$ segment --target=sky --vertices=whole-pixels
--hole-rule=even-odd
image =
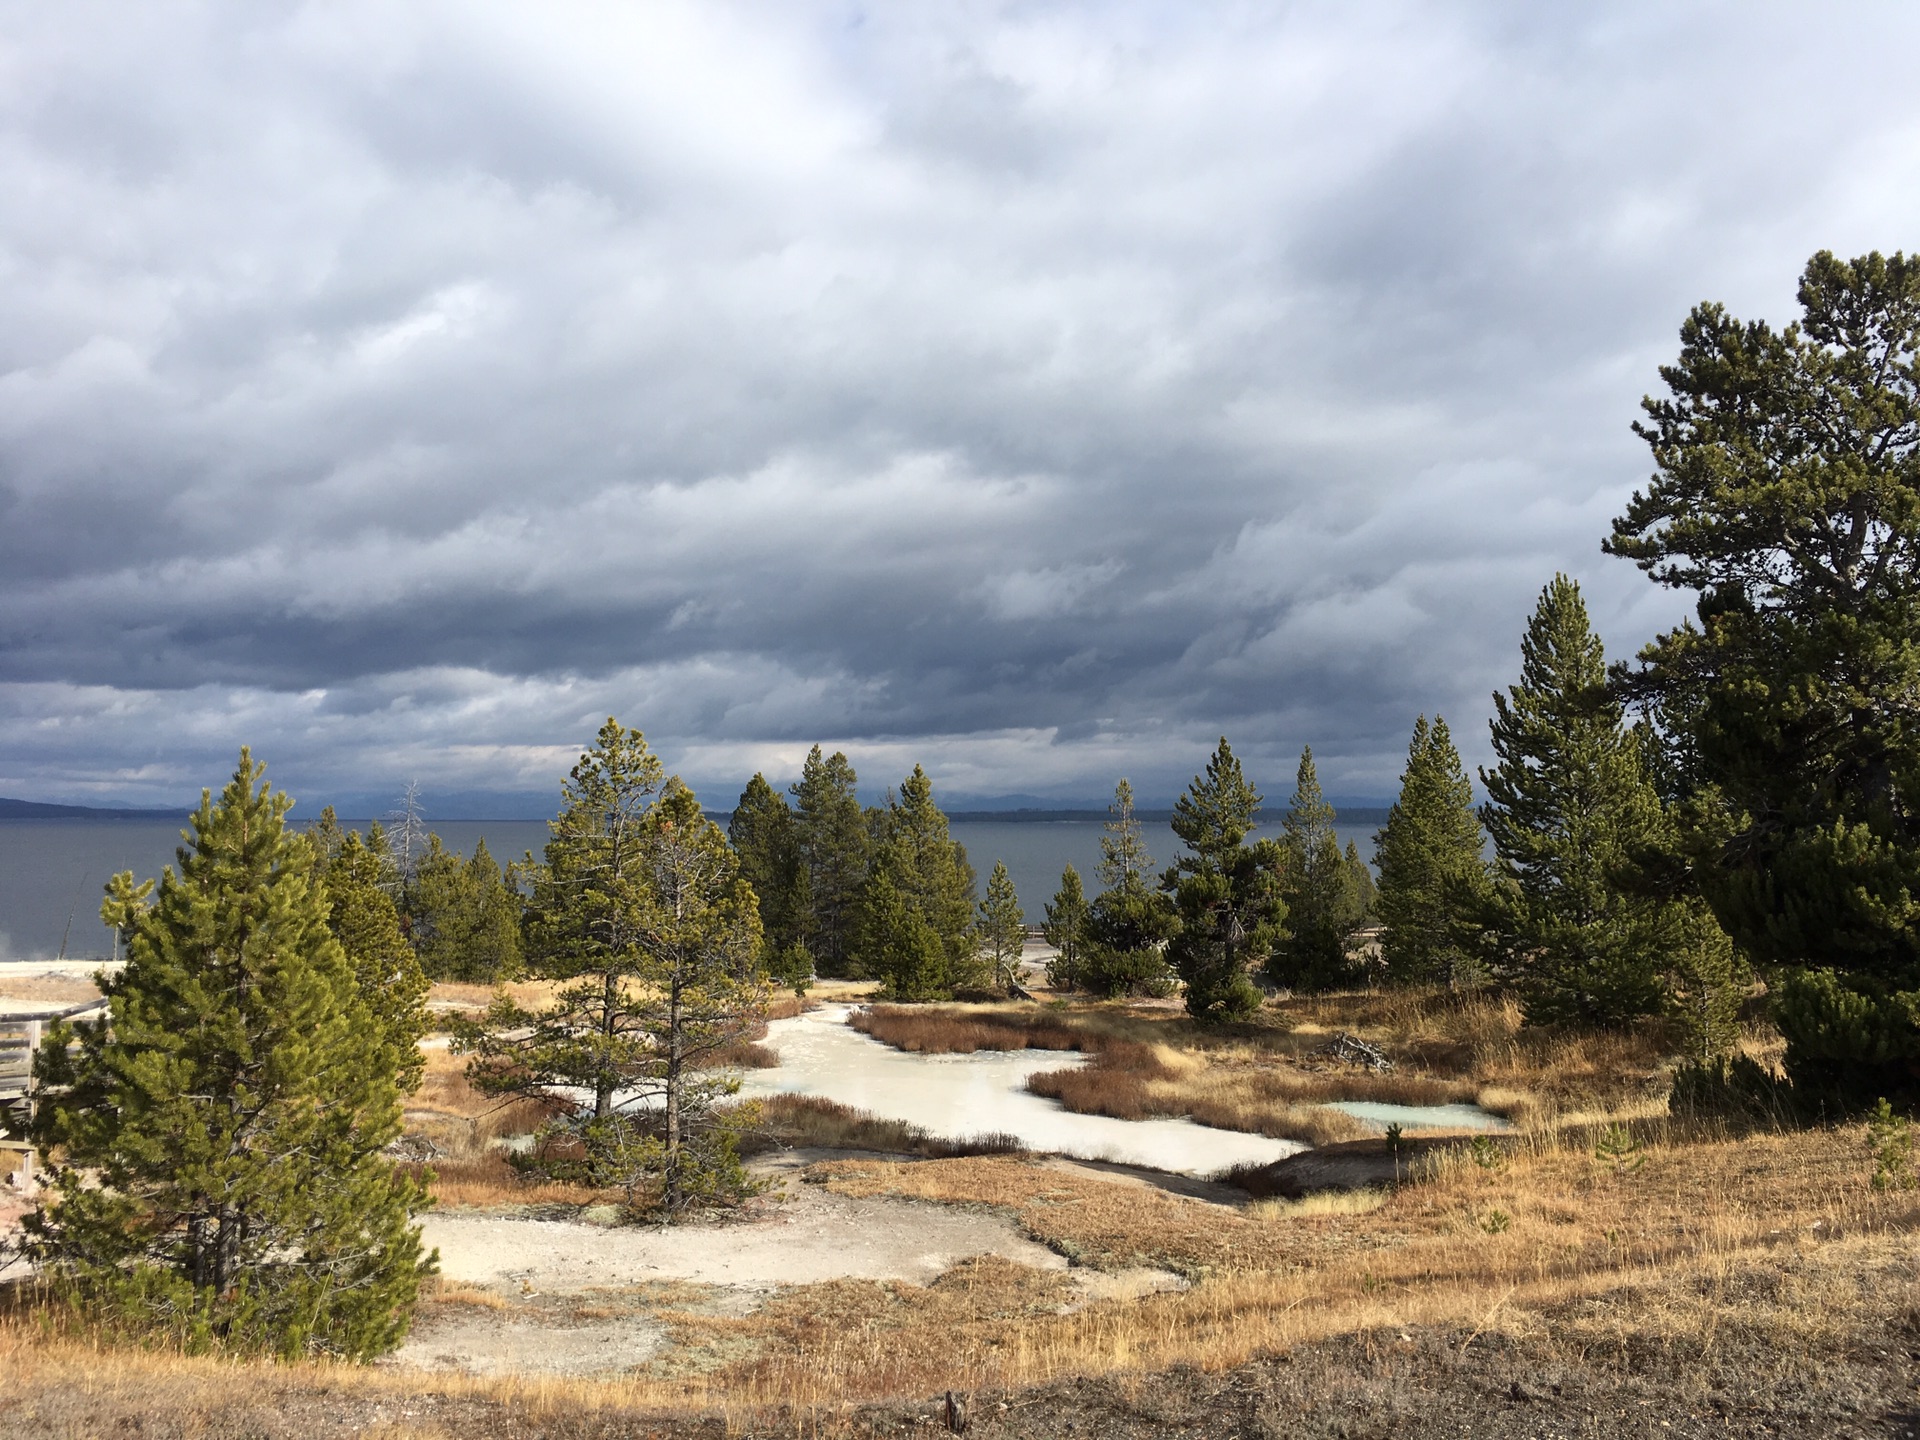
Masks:
[[[309,813],[329,799],[358,814],[416,780],[428,814],[548,814],[567,768],[607,714],[636,726],[710,804],[728,804],[752,771],[791,781],[811,743],[846,750],[873,792],[923,763],[948,803],[1098,799],[1124,774],[1147,801],[1171,799],[1225,734],[1269,798],[1284,799],[1304,744],[1332,794],[1391,795],[1416,713],[1445,715],[1470,765],[1486,762],[1489,693],[1513,680],[1525,616],[1556,570],[1579,579],[1611,654],[1624,658],[1688,608],[1598,545],[1651,463],[1630,427],[1697,302],[1785,324],[1806,258],[1920,246],[1920,8],[1905,4],[1269,4],[433,3],[33,4],[0,2],[0,795],[75,803],[177,804],[222,781],[247,743]]]

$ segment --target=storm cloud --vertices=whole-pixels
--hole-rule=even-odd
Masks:
[[[1415,712],[1443,712],[1479,759],[1490,690],[1512,678],[1524,615],[1556,569],[1580,577],[1613,652],[1627,654],[1684,608],[1597,544],[1649,462],[1628,428],[1696,301],[1785,322],[1806,256],[1920,245],[1920,13],[1905,5],[1225,5],[449,4],[5,5],[0,40],[0,794],[168,804],[218,780],[245,742],[299,795],[551,791],[600,718],[618,713],[717,801],[757,767],[788,779],[813,740],[844,748],[876,784],[924,761],[948,795],[1100,795],[1124,772],[1149,796],[1170,796],[1225,732],[1276,797],[1310,741],[1331,791],[1389,793]]]

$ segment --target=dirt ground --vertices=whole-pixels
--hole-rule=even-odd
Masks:
[[[1147,1265],[1114,1270],[1070,1269],[1068,1258],[1024,1235],[1005,1209],[846,1195],[800,1179],[810,1165],[855,1157],[856,1152],[798,1149],[755,1162],[754,1169],[773,1188],[734,1217],[667,1228],[616,1224],[612,1212],[567,1219],[467,1211],[428,1214],[423,1239],[440,1254],[439,1299],[428,1302],[406,1344],[386,1363],[400,1367],[474,1374],[615,1374],[654,1362],[674,1363],[675,1340],[662,1315],[746,1316],[796,1287],[846,1280],[897,1281],[924,1287],[961,1263],[987,1255],[1068,1280],[1069,1307],[1097,1300],[1124,1299],[1185,1288],[1181,1276]],[[1132,1186],[1150,1182],[1121,1172],[1101,1177]],[[1062,1170],[1101,1171],[1059,1161]],[[1221,1189],[1187,1181],[1182,1190]]]

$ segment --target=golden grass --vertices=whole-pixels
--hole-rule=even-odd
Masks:
[[[0,972],[0,1010],[5,1010],[8,999],[41,1002],[81,1002],[100,998],[101,990],[89,979],[75,976],[57,975],[8,975]]]
[[[1150,1258],[1196,1278],[1188,1292],[1069,1307],[1061,1276],[987,1257],[952,1268],[931,1286],[849,1280],[793,1289],[748,1317],[665,1313],[683,1347],[677,1371],[610,1380],[476,1379],[310,1365],[279,1367],[100,1349],[82,1340],[49,1338],[19,1317],[0,1325],[0,1367],[15,1395],[65,1386],[94,1399],[189,1408],[243,1392],[285,1409],[320,1393],[447,1403],[480,1396],[539,1415],[714,1411],[737,1420],[768,1406],[796,1406],[830,1416],[849,1400],[1038,1384],[1072,1375],[1121,1375],[1185,1364],[1213,1371],[1337,1335],[1422,1326],[1545,1337],[1597,1354],[1658,1355],[1674,1366],[1710,1351],[1736,1328],[1783,1353],[1833,1353],[1876,1316],[1920,1301],[1913,1237],[1920,1220],[1913,1194],[1873,1192],[1860,1128],[1728,1140],[1694,1136],[1675,1125],[1640,1126],[1645,1163],[1629,1171],[1601,1161],[1574,1131],[1528,1136],[1497,1168],[1483,1169],[1462,1153],[1439,1164],[1429,1179],[1388,1194],[1230,1209],[1076,1167],[998,1157],[917,1162],[833,1162],[812,1172],[838,1192],[1000,1206],[1057,1250],[1111,1267]],[[443,1303],[489,1305],[451,1291]]]
[[[1300,997],[1227,1035],[1198,1035],[1182,1018],[1142,1007],[1087,1006],[1043,1013],[1086,1039],[1090,1069],[1142,1050],[1169,1090],[1248,1112],[1362,1077],[1324,1065],[1317,1052],[1341,1029],[1383,1044],[1405,1073],[1384,1079],[1471,1087],[1484,1103],[1503,1098],[1532,1127],[1497,1154],[1452,1149],[1401,1189],[1225,1207],[1082,1167],[1009,1155],[825,1162],[807,1173],[838,1193],[1001,1208],[1027,1233],[1080,1264],[1113,1269],[1149,1262],[1192,1278],[1188,1292],[1073,1306],[1062,1276],[987,1257],[955,1267],[930,1286],[850,1280],[789,1290],[751,1316],[665,1310],[681,1349],[656,1372],[622,1379],[468,1378],[311,1365],[278,1367],[120,1350],[40,1332],[27,1316],[0,1321],[0,1366],[13,1394],[72,1393],[137,1411],[163,1399],[169,1413],[204,1415],[238,1392],[285,1410],[328,1396],[360,1395],[395,1416],[404,1405],[510,1405],[531,1416],[717,1413],[729,1425],[779,1406],[827,1417],[859,1399],[1035,1385],[1075,1375],[1126,1376],[1183,1364],[1213,1371],[1334,1336],[1427,1325],[1472,1338],[1496,1330],[1641,1364],[1649,1352],[1674,1365],[1711,1352],[1737,1329],[1780,1354],[1832,1354],[1920,1297],[1914,1241],[1920,1213],[1912,1193],[1874,1191],[1860,1127],[1727,1138],[1709,1129],[1650,1117],[1631,1127],[1644,1148],[1636,1165],[1598,1159],[1586,1117],[1650,1115],[1656,1107],[1663,1038],[1655,1027],[1618,1037],[1529,1032],[1501,1001],[1428,995]],[[467,1125],[481,1147],[441,1165],[447,1203],[525,1203],[530,1193],[485,1146],[483,1104],[444,1052],[431,1052],[416,1121]],[[930,1138],[805,1096],[763,1101],[763,1128],[774,1141],[940,1156]],[[444,1286],[431,1304],[494,1309],[484,1291]],[[1757,1030],[1745,1042],[1761,1053],[1777,1041]],[[1004,1034],[1007,1022],[968,1020]]]
[[[741,1150],[751,1156],[777,1147],[840,1149],[935,1157],[1017,1152],[1023,1147],[1015,1136],[992,1134],[953,1138],[937,1137],[915,1124],[887,1119],[817,1096],[778,1094],[752,1101],[755,1119]]]
[[[486,1010],[493,1002],[496,995],[503,992],[517,1005],[531,1009],[548,1003],[559,988],[558,982],[529,980],[502,983],[496,986],[462,982],[436,981],[431,985],[427,1004],[436,1008],[477,1012]]]
[[[1095,1050],[1113,1042],[1113,1037],[1044,1012],[1029,1009],[1013,1010],[1003,1006],[975,1007],[875,1005],[849,1015],[848,1025],[882,1043],[910,1053],[954,1054],[1034,1048],[1066,1051]]]
[[[1649,1116],[1663,1108],[1675,1039],[1661,1021],[1648,1021],[1630,1030],[1589,1032],[1527,1027],[1517,1001],[1488,991],[1457,996],[1435,988],[1295,996],[1266,1006],[1249,1024],[1200,1030],[1183,1014],[1161,1005],[1091,1001],[963,1006],[877,1006],[854,1023],[886,1044],[929,1052],[1035,1047],[1090,1052],[1094,1057],[1074,1080],[1037,1077],[1036,1089],[1077,1110],[1126,1118],[1187,1114],[1202,1123],[1321,1143],[1369,1131],[1298,1109],[1337,1099],[1412,1105],[1473,1103],[1525,1126],[1614,1115]],[[1324,1052],[1343,1031],[1379,1045],[1396,1063],[1392,1073],[1376,1074],[1333,1060]],[[1770,1029],[1755,1027],[1743,1037],[1743,1049],[1765,1059],[1777,1058],[1780,1042]]]

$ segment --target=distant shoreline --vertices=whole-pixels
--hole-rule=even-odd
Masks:
[[[185,821],[193,812],[189,809],[102,808],[42,803],[0,798],[0,821],[17,820]],[[946,812],[952,822],[1036,823],[1104,823],[1111,817],[1106,809],[1048,809],[1026,808],[1010,810],[958,810]],[[527,824],[545,821],[550,816],[428,817],[424,821],[430,830],[434,824]],[[1388,807],[1336,807],[1336,820],[1344,825],[1384,824],[1389,815]],[[1174,816],[1172,808],[1140,808],[1133,813],[1143,823],[1167,824]],[[1286,814],[1284,808],[1266,807],[1257,813],[1262,824],[1278,824]],[[341,817],[341,824],[358,825],[385,817]],[[731,816],[731,811],[708,810],[706,814],[723,825]],[[295,817],[295,825],[314,817]]]

